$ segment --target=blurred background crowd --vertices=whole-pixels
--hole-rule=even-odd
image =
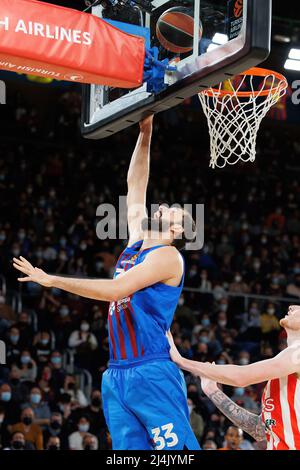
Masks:
[[[7,364],[0,367],[0,447],[12,449],[111,449],[111,442],[103,414],[100,389],[102,372],[106,369],[109,355],[106,322],[108,304],[88,301],[55,289],[46,289],[34,284],[18,285],[11,263],[12,257],[22,255],[47,272],[82,277],[112,278],[117,259],[127,240],[99,240],[96,235],[97,207],[104,202],[118,206],[119,195],[126,195],[126,172],[139,130],[132,128],[100,142],[85,141],[79,136],[80,94],[75,90],[68,90],[41,106],[32,107],[32,96],[15,93],[1,118],[0,167],[0,265],[0,339],[6,342]],[[300,182],[299,173],[300,140],[294,128],[266,121],[259,134],[257,162],[220,171],[209,169],[209,138],[200,109],[193,100],[155,118],[148,203],[153,204],[161,202],[187,204],[203,203],[205,207],[205,239],[203,249],[185,253],[186,269],[185,289],[180,299],[172,329],[178,349],[186,357],[199,361],[214,361],[219,364],[244,364],[273,356],[286,346],[286,338],[278,323],[290,303],[300,300]],[[186,378],[191,422],[197,437],[204,449],[258,449],[258,445],[227,421],[202,392],[200,382],[187,373]],[[260,413],[260,402],[263,385],[252,387],[223,389],[235,402],[255,413]]]

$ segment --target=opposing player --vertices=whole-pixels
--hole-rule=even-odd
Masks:
[[[146,206],[146,192],[149,176],[150,148],[152,132],[152,116],[140,123],[140,134],[131,161],[128,173],[128,221],[130,236],[129,244],[120,257],[117,263],[114,280],[78,279],[50,275],[39,269],[33,267],[25,258],[14,259],[14,267],[26,275],[19,282],[34,281],[46,287],[55,287],[87,298],[110,302],[108,319],[110,350],[110,359],[109,368],[103,376],[102,388],[105,417],[112,437],[113,449],[132,450],[162,449],[171,450],[187,448],[193,450],[199,449],[199,445],[190,427],[185,384],[182,372],[178,368],[170,359],[169,346],[166,333],[170,327],[183,284],[184,276],[184,268],[183,259],[177,248],[182,248],[186,243],[192,220],[189,214],[179,208],[169,208],[160,206],[153,219],[147,217]]]
[[[291,306],[286,316],[279,321],[281,325],[287,332],[287,348],[273,358],[244,366],[230,365],[219,365],[195,362],[182,357],[177,350],[170,332],[168,335],[171,346],[171,357],[181,368],[203,378],[204,391],[221,411],[238,426],[258,440],[267,439],[267,448],[271,450],[300,450],[300,310],[300,306]],[[262,414],[259,416],[242,409],[236,405],[217,388],[215,382],[238,387],[243,387],[259,383],[268,381],[262,397]]]

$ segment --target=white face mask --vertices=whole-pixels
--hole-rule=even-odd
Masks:
[[[246,358],[241,358],[239,362],[241,366],[242,365],[247,365],[249,364],[249,360]]]
[[[80,327],[81,331],[86,332],[88,331],[90,327],[89,328],[89,324],[85,323],[82,323]]]

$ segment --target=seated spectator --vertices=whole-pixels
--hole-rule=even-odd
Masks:
[[[293,280],[287,285],[286,292],[289,296],[300,298],[300,274],[296,274]]]
[[[55,390],[57,394],[61,388],[63,388],[65,376],[66,376],[66,372],[64,368],[62,366],[62,356],[60,352],[56,350],[52,352],[50,359],[50,363],[52,371],[51,372],[51,376],[50,383],[54,390]]]
[[[243,430],[235,426],[229,426],[225,435],[225,446],[217,450],[227,450],[225,451],[232,450],[241,450],[241,444],[243,440]]]
[[[85,435],[89,432],[90,424],[89,419],[85,416],[81,416],[83,417],[80,417],[77,423],[77,428],[78,430],[72,433],[69,437],[69,446],[70,450],[83,450],[83,439]]]
[[[83,450],[98,450],[98,443],[97,439],[94,435],[87,433],[83,438],[82,442]]]
[[[190,423],[193,431],[198,441],[200,442],[203,435],[205,425],[202,417],[200,414],[199,415],[195,409],[195,405],[190,397],[187,401],[189,410],[190,418]]]
[[[69,338],[68,343],[68,347],[75,349],[76,353],[75,361],[78,367],[87,368],[89,367],[93,358],[93,353],[98,347],[98,343],[96,338],[94,334],[89,331],[90,327],[89,323],[83,319],[80,325],[80,329],[72,332]]]
[[[23,348],[29,346],[27,345],[32,344],[34,333],[33,327],[32,326],[30,317],[28,313],[24,311],[19,314],[19,316],[18,320],[15,326],[19,329],[20,333],[20,341],[22,345]]]
[[[234,392],[231,398],[233,401],[247,410],[253,413],[259,414],[260,409],[259,404],[250,396],[252,395],[251,391],[252,391],[251,387],[238,387],[234,389]]]
[[[86,407],[88,405],[88,401],[83,391],[77,385],[75,376],[69,374],[65,376],[64,385],[64,386],[60,391],[62,394],[65,393],[70,395],[71,399],[71,405],[72,411],[73,409]]]
[[[33,351],[39,365],[41,365],[48,362],[50,358],[51,352],[51,344],[50,340],[51,340],[49,332],[45,331],[40,331],[35,337],[33,343]]]
[[[60,438],[57,436],[50,436],[46,443],[46,450],[59,450],[61,449],[60,444]]]
[[[9,366],[14,363],[16,363],[19,359],[21,352],[22,346],[21,348],[20,333],[19,329],[15,326],[13,326],[8,330],[6,338],[6,353],[7,365]]]
[[[89,429],[90,433],[94,435],[98,438],[99,442],[99,447],[104,449],[106,441],[105,435],[106,431],[106,425],[105,418],[103,413],[102,406],[101,392],[98,390],[93,390],[91,394],[91,404],[82,410],[83,414],[88,417],[90,423],[90,427]]]
[[[24,436],[26,441],[31,442],[34,446],[36,450],[43,450],[43,437],[42,430],[40,426],[34,422],[34,411],[29,407],[22,409],[21,416],[21,421],[11,426],[9,430],[12,434],[16,432],[21,432]]]
[[[4,448],[4,450],[34,450],[34,447],[31,442],[26,441],[24,433],[20,432],[21,431],[17,431],[12,433],[9,447]]]
[[[24,382],[35,382],[37,375],[37,367],[35,362],[31,355],[31,353],[28,349],[24,349],[21,353],[19,362],[16,365],[19,370],[19,376],[21,381]]]
[[[18,403],[24,403],[26,399],[28,392],[28,388],[25,383],[21,382],[20,377],[21,373],[17,366],[13,365],[12,367],[11,365],[10,372],[8,378],[8,382],[11,388],[12,396],[12,401]]]
[[[268,341],[271,345],[275,345],[277,341],[278,331],[280,330],[280,326],[278,318],[276,316],[276,311],[274,303],[270,302],[267,306],[266,310],[261,316],[261,326],[262,336],[263,340]]]
[[[217,446],[215,442],[213,440],[209,439],[206,439],[202,446],[203,451],[204,450],[217,450]]]
[[[6,425],[14,424],[18,421],[20,412],[20,408],[18,404],[12,397],[12,391],[11,386],[7,383],[3,383],[0,387],[0,407],[4,410],[5,416],[5,421]]]
[[[58,437],[60,441],[60,447],[64,450],[68,449],[68,444],[69,426],[67,420],[63,420],[63,415],[59,412],[53,412],[51,415],[49,424],[43,432],[44,442],[48,442],[50,437]]]
[[[39,425],[42,429],[49,424],[51,414],[49,406],[46,402],[42,400],[42,395],[41,390],[37,387],[33,387],[30,392],[29,402],[27,406],[32,408],[34,412],[35,418],[34,422]]]

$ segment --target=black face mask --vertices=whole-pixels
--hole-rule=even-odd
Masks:
[[[92,402],[92,406],[96,407],[100,407],[101,405],[101,401],[99,397],[95,397],[94,399],[93,397],[91,404]]]
[[[61,425],[58,421],[54,421],[50,423],[50,427],[54,430],[59,430],[61,429]]]
[[[22,421],[26,426],[27,424],[27,426],[32,424],[32,418],[30,417],[25,416]]]
[[[23,442],[21,441],[14,441],[13,443],[12,441],[11,447],[15,450],[23,450],[24,448],[25,447]]]
[[[48,450],[55,451],[60,450],[58,446],[56,445],[49,445],[48,448]]]

